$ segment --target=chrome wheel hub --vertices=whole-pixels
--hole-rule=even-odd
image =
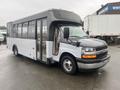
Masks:
[[[69,72],[71,71],[73,67],[72,63],[69,59],[65,59],[63,63],[63,66],[66,71]]]

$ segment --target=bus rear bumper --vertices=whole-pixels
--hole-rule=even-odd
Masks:
[[[85,70],[93,69],[97,69],[102,67],[106,65],[109,61],[110,56],[106,56],[108,57],[104,58],[104,60],[100,62],[88,63],[79,62],[78,60],[77,64],[79,69],[87,69]]]

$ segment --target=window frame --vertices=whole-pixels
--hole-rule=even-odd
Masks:
[[[11,37],[16,38],[17,38],[18,29],[17,28],[17,24],[13,24],[11,32]]]
[[[21,38],[27,39],[28,38],[28,22],[23,22],[22,25],[22,29],[21,32],[22,30]],[[24,35],[26,34],[22,32],[25,30],[23,30],[24,24],[27,24],[26,26],[27,30],[26,28],[27,32],[25,37]]]
[[[37,24],[36,22],[37,22],[37,20],[30,20],[30,21],[28,21],[28,39],[36,39],[36,30],[38,29],[36,27],[38,26],[36,24]],[[30,32],[30,24],[31,22],[34,22],[34,37],[33,36],[32,37],[30,36],[31,33],[29,33]],[[32,33],[33,34],[33,32]],[[32,24],[31,24],[32,25]],[[33,30],[32,31],[33,31]]]
[[[16,35],[18,35],[18,38],[22,38],[22,23],[18,23],[20,24],[17,24],[17,34],[19,32],[19,25],[21,29],[20,37],[19,34]]]

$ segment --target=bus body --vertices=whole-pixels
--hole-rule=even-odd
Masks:
[[[56,9],[53,9],[37,14],[18,20],[11,22],[10,21],[7,25],[7,47],[12,50],[15,55],[16,55],[20,54],[29,58],[43,62],[47,64],[50,64],[55,62],[59,62],[61,65],[64,71],[69,74],[74,74],[77,70],[77,68],[86,69],[97,69],[104,66],[109,61],[109,57],[107,48],[107,44],[104,41],[92,38],[88,38],[90,37],[82,30],[82,21],[79,16],[74,13],[69,11]]]

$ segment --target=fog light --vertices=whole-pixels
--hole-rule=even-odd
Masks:
[[[92,59],[96,58],[96,55],[82,55],[82,58],[87,59]]]

